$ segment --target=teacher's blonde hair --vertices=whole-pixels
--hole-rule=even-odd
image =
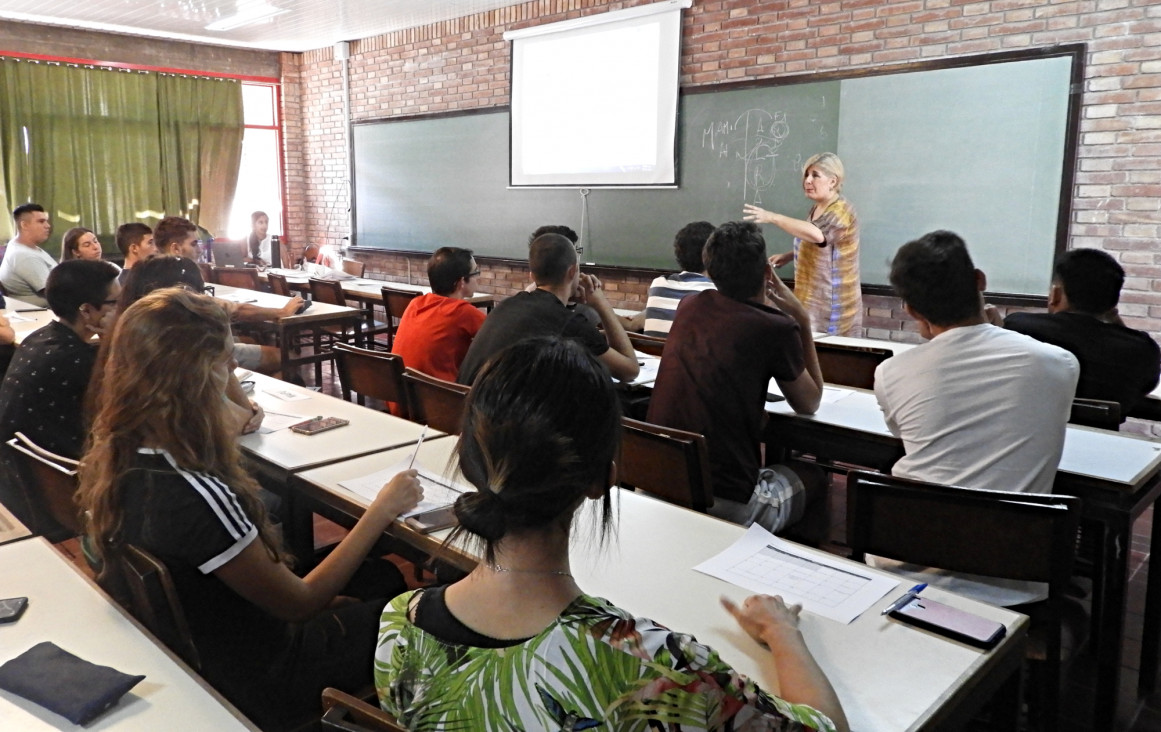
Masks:
[[[842,162],[836,154],[831,152],[824,152],[815,155],[808,159],[802,168],[803,175],[805,176],[807,170],[813,166],[828,176],[836,179],[836,192],[841,192],[845,176],[845,170]]]

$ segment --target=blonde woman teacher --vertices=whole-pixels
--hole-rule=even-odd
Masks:
[[[774,225],[794,236],[794,251],[771,256],[770,263],[777,268],[795,260],[795,294],[809,312],[813,330],[833,335],[862,335],[862,307],[859,268],[859,236],[857,216],[853,207],[841,194],[845,168],[836,154],[825,152],[811,157],[803,167],[803,187],[806,197],[814,203],[806,220],[797,219],[749,204],[744,206],[744,220]]]

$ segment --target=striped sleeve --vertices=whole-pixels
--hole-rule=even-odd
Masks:
[[[223,529],[234,542],[223,550],[198,566],[198,570],[205,574],[209,574],[227,563],[243,551],[257,536],[257,528],[242,508],[235,493],[219,479],[199,472],[185,470],[179,467],[168,453],[163,453],[173,469],[184,479],[204,502]]]

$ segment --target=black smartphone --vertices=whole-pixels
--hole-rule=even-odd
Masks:
[[[427,534],[454,526],[457,522],[454,513],[453,506],[450,505],[434,509],[404,519],[405,524],[420,533]]]
[[[300,314],[306,311],[312,305],[312,301],[310,295],[306,295],[304,298],[302,303],[297,310],[295,314]]]
[[[28,601],[27,597],[15,597],[17,598],[0,599],[0,623],[11,623],[17,621],[21,616],[28,605]]]

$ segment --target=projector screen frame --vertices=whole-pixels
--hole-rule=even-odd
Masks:
[[[503,39],[509,42],[509,67],[510,93],[508,187],[514,189],[672,189],[680,186],[680,124],[682,45],[684,19],[681,11],[692,7],[692,0],[662,0],[660,2],[508,31],[503,34]],[[658,59],[657,79],[663,80],[665,84],[650,84],[659,90],[660,99],[654,108],[657,115],[652,130],[657,137],[652,141],[654,173],[646,171],[618,171],[615,166],[587,171],[564,171],[536,172],[525,168],[527,138],[522,134],[523,124],[516,113],[523,103],[522,87],[518,84],[524,56],[535,48],[519,49],[519,42],[549,36],[569,36],[578,31],[606,26],[631,24],[654,16],[667,16],[659,22],[668,26],[657,47],[663,52]],[[529,94],[528,98],[540,98],[538,94]],[[562,105],[562,115],[570,111]]]

